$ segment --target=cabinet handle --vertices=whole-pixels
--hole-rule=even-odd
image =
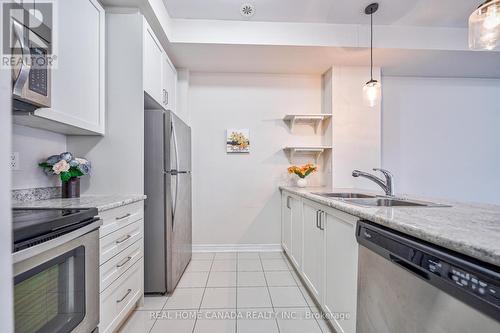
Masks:
[[[119,268],[123,266],[129,261],[130,261],[132,257],[130,256],[126,257],[128,258],[124,258],[126,259],[116,265],[117,268]]]
[[[116,217],[115,219],[117,220],[121,220],[131,216],[131,214],[129,213],[126,214],[120,217]]]
[[[319,215],[320,211],[318,209],[316,212],[316,226],[319,230]]]
[[[168,91],[165,90],[165,105],[168,105],[169,102]]]
[[[125,295],[120,299],[116,301],[116,303],[120,303],[131,293],[132,289],[128,289]]]
[[[324,231],[325,230],[324,227],[324,222],[325,212],[321,211],[320,212],[320,221],[319,225],[320,230]]]
[[[117,242],[114,243],[118,244],[122,243],[132,237],[130,236],[132,235],[128,234],[127,235],[115,241]]]
[[[292,197],[288,196],[287,195],[286,207],[289,209],[291,209],[290,202],[290,198]]]

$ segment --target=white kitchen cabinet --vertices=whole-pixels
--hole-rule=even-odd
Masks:
[[[296,195],[284,190],[282,194],[282,229],[284,242],[283,247],[304,281],[315,300],[330,319],[337,332],[354,333],[356,329],[357,284],[358,254],[358,244],[356,238],[356,223],[359,218],[330,207]]]
[[[282,224],[282,247],[289,257],[297,269],[300,269],[302,261],[303,233],[302,205],[302,201],[300,197],[289,193],[283,192],[282,197],[282,217],[283,215]]]
[[[164,58],[164,52],[161,45],[150,26],[149,26],[145,20],[144,27],[144,51],[143,65],[144,75],[144,91],[158,103],[163,104],[163,79],[162,70]]]
[[[154,100],[165,109],[175,110],[176,91],[177,79],[177,72],[175,68],[148,23],[144,19],[144,53],[143,62],[144,72],[143,76],[144,86],[144,91]]]
[[[302,203],[301,198],[296,196],[292,196],[290,204],[292,211],[291,228],[292,226],[291,241],[291,253],[290,257],[294,265],[299,269],[302,267],[303,240],[303,224],[302,207]]]
[[[162,63],[163,68],[162,75],[163,73],[162,82],[162,94],[163,92],[162,100],[162,104],[166,109],[171,110],[175,112],[176,108],[176,94],[177,76],[177,72],[174,66],[171,62],[166,53],[164,53]]]
[[[321,305],[323,297],[324,265],[324,249],[325,237],[324,228],[321,224],[321,218],[323,206],[307,199],[303,199],[303,259],[301,272],[304,279],[310,290]]]
[[[54,47],[54,54],[57,58],[51,71],[51,108],[41,108],[29,113],[14,113],[14,122],[23,125],[45,129],[66,134],[93,135],[105,135],[105,11],[97,0],[66,0],[57,2],[57,27],[53,34],[55,40]]]
[[[99,332],[111,333],[115,331],[142,298],[144,289],[143,246],[143,231],[144,227],[143,216],[144,205],[143,201],[140,201],[98,213],[100,217],[104,223],[99,230],[100,256],[100,281],[99,285],[100,299],[100,315]]]
[[[281,241],[282,247],[287,254],[291,256],[291,245],[292,223],[292,211],[291,202],[292,198],[290,194],[283,192],[282,195],[282,210],[281,237]]]
[[[356,331],[357,277],[358,255],[358,244],[355,235],[357,217],[342,212],[328,207],[324,207],[325,231],[325,283],[323,308],[326,313],[333,314],[331,321],[338,332],[353,333]]]

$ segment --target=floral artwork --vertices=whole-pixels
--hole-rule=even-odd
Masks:
[[[227,146],[227,153],[248,153],[250,152],[249,129],[227,129],[227,136],[226,140]]]
[[[65,182],[75,177],[79,177],[90,174],[91,169],[91,165],[89,161],[85,159],[81,158],[74,157],[72,153],[66,152],[57,155],[53,155],[47,158],[45,162],[39,163],[39,166],[42,167],[47,175],[57,175],[60,177],[61,181]]]

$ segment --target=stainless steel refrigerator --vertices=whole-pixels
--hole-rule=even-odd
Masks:
[[[192,251],[191,173],[191,128],[170,111],[158,110],[145,110],[145,194],[146,194],[144,223],[145,235],[144,243],[145,249],[145,293],[169,293],[174,290],[186,267],[191,259]]]

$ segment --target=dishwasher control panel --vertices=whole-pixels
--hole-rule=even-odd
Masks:
[[[460,287],[466,288],[479,295],[488,298],[489,295],[500,302],[500,296],[499,287],[491,283],[487,283],[480,278],[473,274],[460,269],[456,267],[451,266],[449,276],[456,285]]]
[[[489,299],[493,302],[500,302],[500,287],[493,283],[486,282],[476,274],[454,266],[433,256],[426,254],[422,254],[423,259],[420,265],[422,268],[432,273],[450,281],[457,287],[465,289],[474,293],[478,296],[484,298]]]
[[[421,278],[440,289],[500,321],[500,271],[492,266],[485,264],[443,248],[439,247],[387,228],[380,226],[368,221],[358,221],[357,231],[356,235],[358,243],[377,253],[395,264]]]

